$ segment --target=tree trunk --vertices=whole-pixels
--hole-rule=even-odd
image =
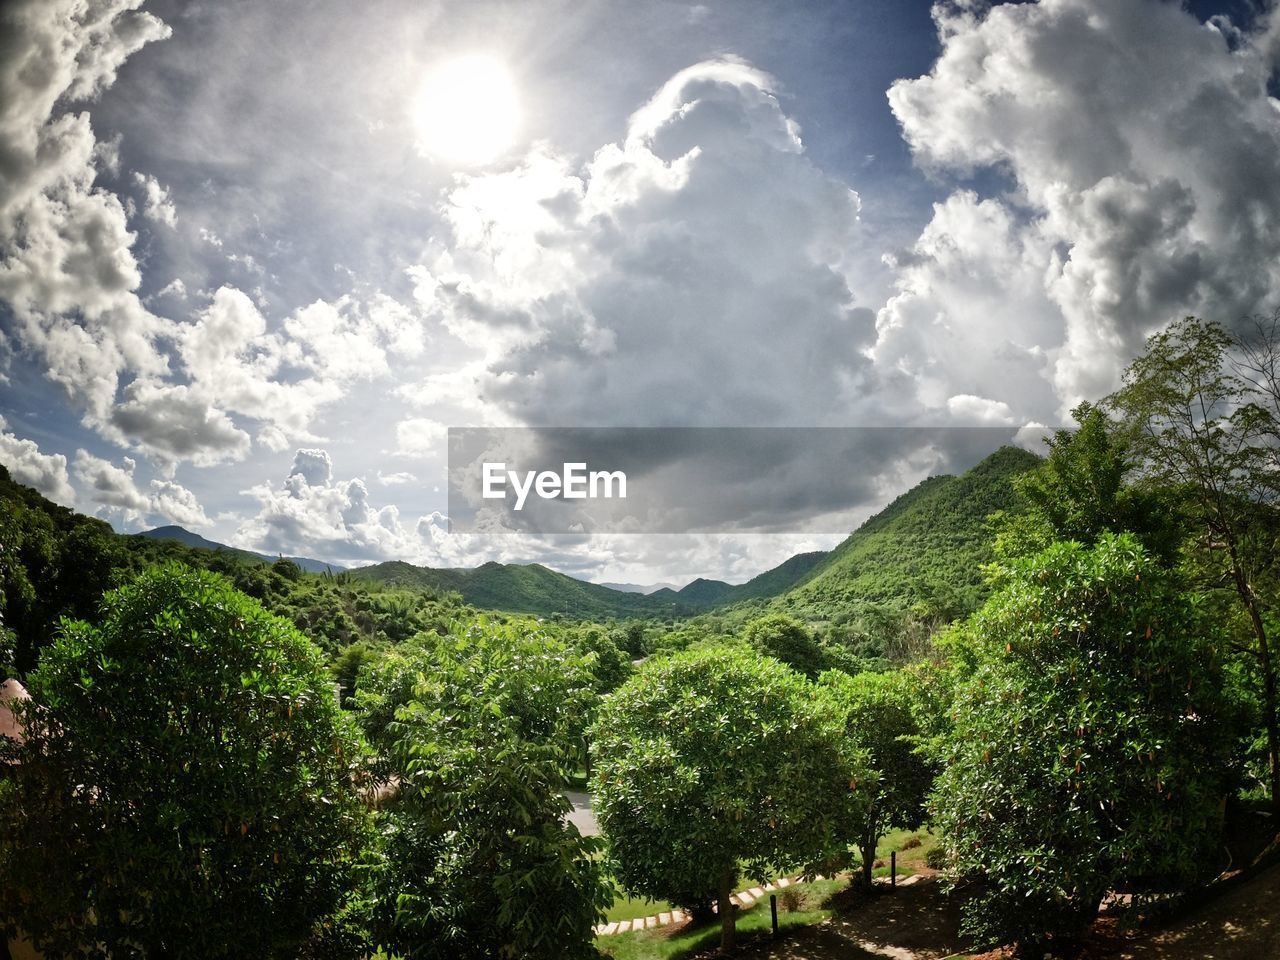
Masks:
[[[728,956],[734,952],[736,926],[735,906],[730,901],[735,874],[734,869],[726,869],[722,875],[719,899],[719,911],[721,923],[721,935],[720,954]]]
[[[861,886],[869,893],[873,888],[873,866],[878,839],[878,828],[877,817],[874,812],[868,814],[867,829],[860,847],[861,853]]]
[[[1247,611],[1256,640],[1259,663],[1263,681],[1263,698],[1264,720],[1268,744],[1268,768],[1273,820],[1280,824],[1280,728],[1277,723],[1277,684],[1271,657],[1266,629],[1253,591],[1238,563],[1232,546],[1232,572],[1238,594]]]

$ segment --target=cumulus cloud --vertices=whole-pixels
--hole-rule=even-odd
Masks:
[[[138,489],[134,477],[137,461],[126,457],[119,466],[89,453],[82,448],[76,452],[73,468],[83,496],[92,503],[118,513],[126,524],[131,524],[146,516],[150,507],[150,500]]]
[[[152,221],[164,224],[172,228],[176,226],[177,212],[168,190],[153,176],[135,172],[134,181],[141,188],[143,204],[142,209],[143,216]]]
[[[845,184],[824,174],[807,156],[796,124],[781,109],[771,77],[741,61],[721,58],[682,70],[632,116],[622,141],[604,146],[582,167],[545,149],[534,150],[515,170],[464,178],[449,194],[444,213],[453,233],[452,246],[412,270],[418,302],[452,332],[485,353],[473,390],[501,415],[536,424],[718,424],[811,422],[814,417],[840,422],[859,406],[866,360],[861,351],[873,338],[873,313],[857,304],[847,274],[850,246],[858,241],[859,196]]]
[[[8,430],[6,421],[0,416],[0,460],[16,481],[34,488],[51,499],[65,506],[72,506],[75,501],[75,492],[69,482],[66,457],[61,454],[43,454],[33,440],[19,438]]]
[[[73,470],[81,488],[81,498],[97,512],[118,520],[126,527],[138,525],[141,521],[154,518],[196,529],[208,526],[210,521],[198,499],[192,491],[171,479],[152,479],[148,493],[139,488],[136,478],[137,462],[125,456],[119,466],[81,449],[76,452]]]
[[[210,521],[194,492],[171,480],[153,479],[151,483],[150,509],[152,513],[181,526],[198,529],[209,525]]]
[[[149,13],[138,11],[139,0],[115,0],[89,5],[73,0],[15,0],[0,12],[0,162],[0,295],[12,308],[17,345],[43,359],[48,377],[63,386],[96,423],[106,421],[122,370],[162,375],[168,366],[155,341],[168,327],[143,306],[135,293],[141,279],[123,206],[115,195],[94,186],[96,160],[111,165],[113,151],[98,152],[87,112],[68,112],[65,107],[91,99],[112,82],[121,63],[144,44],[167,37],[170,29]]]
[[[445,453],[445,446],[447,435],[447,427],[435,420],[423,417],[404,419],[396,425],[396,434],[397,442],[396,453],[402,456],[418,458],[430,456],[440,456]]]
[[[929,75],[893,85],[888,99],[918,163],[940,177],[993,170],[1012,182],[1009,194],[985,199],[960,191],[937,207],[933,221],[901,264],[899,292],[879,314],[878,358],[923,372],[922,401],[936,403],[941,394],[974,393],[1008,403],[1022,415],[1062,417],[1075,401],[1108,391],[1146,334],[1181,315],[1195,312],[1228,322],[1275,304],[1280,289],[1280,112],[1269,94],[1277,13],[1267,15],[1254,35],[1230,27],[1220,18],[1206,25],[1178,4],[1148,0],[1045,0],[1029,4],[939,4],[934,10],[944,47]],[[994,356],[970,350],[964,363],[946,362],[955,343],[986,339]],[[1048,411],[1033,378],[1043,368],[1056,393],[1056,411]]]
[[[419,556],[422,544],[416,529],[402,525],[396,506],[374,507],[362,479],[334,479],[331,459],[324,449],[297,450],[289,476],[280,485],[260,484],[245,491],[259,501],[259,513],[237,530],[235,543],[268,553],[302,553],[337,562],[365,561]]]

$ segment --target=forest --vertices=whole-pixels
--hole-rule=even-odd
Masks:
[[[857,896],[874,896],[887,835],[916,830],[959,910],[967,950],[1002,948],[1018,958],[1077,955],[1106,904],[1121,898],[1131,926],[1204,894],[1226,871],[1270,861],[1280,807],[1280,725],[1273,641],[1280,626],[1280,324],[1260,319],[1245,335],[1190,317],[1150,338],[1116,393],[1076,407],[1073,426],[1049,435],[1044,457],[1005,447],[960,477],[934,477],[907,491],[828,554],[802,555],[740,587],[702,580],[656,599],[620,594],[532,566],[437,572],[397,563],[341,573],[305,571],[295,562],[116,533],[104,522],[55,505],[0,470],[0,668],[27,692],[5,701],[20,735],[0,738],[0,927],[48,957],[582,958],[730,954],[760,933],[731,897],[744,885],[792,876],[815,886],[838,877]],[[627,903],[681,912],[703,939],[682,955],[655,939],[601,935]],[[591,795],[600,833],[587,836],[568,818],[573,791]]]

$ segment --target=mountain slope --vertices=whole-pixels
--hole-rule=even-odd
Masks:
[[[809,617],[826,617],[860,604],[873,603],[904,607],[921,601],[957,612],[974,608],[986,592],[981,567],[992,559],[988,516],[997,511],[1018,509],[1011,479],[1040,463],[1038,456],[1017,448],[1003,447],[963,475],[931,477],[917,485],[870,519],[810,570],[800,583],[772,604]]]
[[[247,559],[251,558],[273,563],[278,557],[231,547],[204,537],[176,525],[167,525],[140,533],[139,536],[151,539],[176,541],[190,547],[233,553]],[[323,561],[302,557],[286,557],[305,571],[319,573],[327,571],[336,573],[345,570],[341,566]]]
[[[518,565],[490,562],[473,569],[444,569],[419,567],[397,560],[350,571],[352,578],[402,587],[455,591],[469,604],[480,608],[541,615],[560,614],[579,618],[645,617],[694,613],[691,603],[682,602],[671,590],[660,590],[651,595],[624,592],[579,580],[537,564]]]

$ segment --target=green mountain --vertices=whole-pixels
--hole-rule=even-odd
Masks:
[[[537,564],[504,564],[490,562],[473,569],[443,569],[420,567],[397,560],[349,571],[352,578],[391,586],[457,592],[467,604],[480,608],[541,615],[560,614],[573,618],[648,617],[686,615],[695,612],[693,604],[681,600],[670,590],[660,590],[651,595],[629,593],[582,581]]]
[[[149,539],[178,542],[190,547],[216,551],[225,551],[239,556],[244,559],[256,559],[270,563],[275,561],[278,557],[231,547],[211,540],[176,525],[167,525],[143,532],[137,535]],[[305,571],[317,573],[331,572],[336,573],[344,571],[344,567],[324,561],[309,558],[292,556],[284,558],[292,561]]]
[[[927,478],[870,519],[810,569],[798,584],[771,604],[811,618],[825,618],[865,603],[904,607],[920,601],[956,613],[976,607],[987,591],[981,567],[992,559],[989,517],[993,512],[1017,510],[1018,502],[1011,480],[1041,462],[1033,453],[1005,446],[962,475]]]

